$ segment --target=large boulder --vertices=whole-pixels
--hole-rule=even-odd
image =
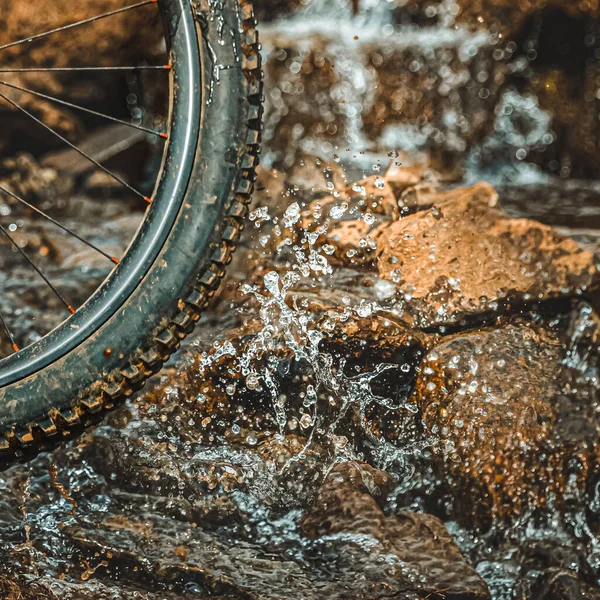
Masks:
[[[411,215],[392,224],[380,237],[378,268],[380,277],[396,283],[405,297],[404,309],[406,317],[416,325],[424,327],[466,323],[471,319],[504,310],[509,306],[544,301],[563,296],[590,294],[598,285],[598,264],[593,252],[583,250],[572,240],[561,235],[554,229],[529,219],[512,219],[499,207],[497,194],[489,184],[481,183],[472,187],[452,190],[439,194],[432,208]]]
[[[568,369],[563,365],[564,347],[554,331],[534,324],[516,321],[506,325],[447,337],[425,357],[415,389],[415,400],[421,412],[423,423],[436,442],[446,483],[452,491],[455,512],[461,520],[480,527],[488,526],[493,519],[521,514],[529,509],[563,505],[565,499],[585,490],[588,478],[597,469],[598,427],[585,417],[584,403],[581,398],[574,401],[562,395]]]

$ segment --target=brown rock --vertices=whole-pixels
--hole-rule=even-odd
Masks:
[[[561,296],[590,292],[597,283],[597,262],[591,251],[583,251],[570,239],[562,236],[549,227],[528,219],[511,219],[498,206],[498,198],[492,187],[486,184],[478,184],[472,187],[445,192],[431,209],[413,214],[391,225],[381,236],[382,242],[378,264],[380,277],[397,283],[408,297],[405,308],[406,318],[421,326],[434,326],[459,322],[464,319],[500,309],[505,304],[511,302],[542,301]]]
[[[375,260],[379,235],[383,229],[381,226],[374,226],[362,220],[354,220],[331,224],[323,241],[334,249],[330,257],[337,259],[335,263],[356,266],[371,266]]]
[[[374,140],[384,137],[384,145],[402,150],[411,150],[406,145],[407,137],[417,149],[430,152],[440,167],[457,159],[459,155],[484,137],[493,125],[494,109],[505,80],[505,63],[493,58],[494,47],[483,33],[478,37],[458,29],[432,46],[430,34],[424,31],[422,42],[417,35],[400,45],[365,44],[362,49],[376,78],[374,100],[363,119],[366,133]]]
[[[287,231],[276,240],[279,245],[284,238],[293,238],[295,244],[306,242],[307,234],[319,237],[310,241],[310,245],[326,255],[330,265],[359,267],[372,266],[376,258],[378,237],[390,220],[399,217],[398,204],[391,186],[382,177],[374,176],[354,183],[339,191],[312,201],[302,215],[302,219],[297,231],[291,233]],[[338,175],[337,182],[342,181]]]
[[[326,255],[329,263],[341,266],[345,265],[354,267],[373,266],[377,255],[377,240],[389,221],[389,217],[381,214],[385,209],[384,204],[388,201],[388,210],[393,211],[392,198],[375,197],[372,193],[367,195],[363,186],[351,186],[357,195],[352,197],[340,196],[336,197],[330,196],[313,201],[303,213],[302,232],[295,236],[297,243],[307,232],[319,235],[312,246]]]
[[[302,522],[302,528],[305,535],[314,538],[351,536],[360,537],[369,543],[373,554],[392,556],[397,567],[386,568],[385,587],[388,594],[402,590],[406,593],[410,590],[421,597],[434,596],[442,589],[446,598],[490,599],[486,584],[465,560],[441,521],[428,514],[401,513],[389,517],[385,515],[373,497],[383,494],[393,483],[389,475],[362,463],[343,463],[333,470],[321,489],[314,507],[305,516]]]
[[[458,517],[481,526],[493,518],[520,513],[527,507],[543,507],[553,499],[561,502],[567,488],[567,462],[577,456],[580,464],[570,485],[583,486],[594,465],[593,442],[576,439],[566,431],[559,432],[570,421],[582,432],[581,422],[560,412],[561,343],[552,332],[530,324],[514,323],[496,329],[462,334],[445,339],[425,357],[416,386],[415,399],[421,411],[424,424],[444,448],[443,457],[445,476],[452,489]]]
[[[350,306],[355,307],[366,306],[389,301],[395,296],[395,287],[388,282],[379,280],[368,272],[352,268],[335,267],[329,279],[316,286],[309,281],[300,281],[291,291],[291,299],[296,295],[301,306],[312,313],[318,315],[331,311],[331,313],[339,316]]]
[[[313,197],[321,193],[325,193],[330,194],[335,191],[343,192],[348,184],[347,176],[343,168],[338,162],[325,160],[318,157],[302,153],[298,157],[294,165],[288,172],[286,182],[288,186],[299,192],[309,192]]]
[[[393,160],[385,173],[385,181],[391,188],[396,197],[400,197],[406,190],[415,186],[422,182],[429,167],[427,163],[421,162],[405,165],[399,160]]]
[[[50,590],[37,583],[29,581],[23,577],[13,577],[6,575],[0,575],[0,597],[10,600],[54,600],[56,597]]]
[[[364,352],[372,355],[371,360],[384,362],[392,361],[395,354],[402,352],[414,352],[418,357],[422,349],[431,346],[432,338],[423,332],[411,330],[395,315],[386,311],[380,310],[369,316],[345,315],[338,314],[336,318],[330,314],[323,317],[335,321],[335,326],[326,336],[324,344],[328,350],[337,345],[339,350],[343,347],[349,357],[353,355],[358,356]]]
[[[399,218],[398,203],[396,199],[397,190],[401,187],[400,180],[404,177],[399,173],[391,174],[389,169],[385,177],[373,176],[355,182],[347,188],[346,192],[350,198],[356,197],[364,201],[365,210],[374,214],[382,214],[392,218]],[[412,180],[416,175],[411,176],[406,175],[406,179]],[[414,171],[411,170],[411,175]]]
[[[440,198],[439,188],[435,184],[427,183],[421,183],[407,189],[402,193],[398,200],[400,211],[404,214],[408,214],[431,208]]]
[[[381,402],[371,402],[366,405],[358,404],[354,417],[354,423],[374,441],[395,439],[401,447],[404,436],[410,437],[414,424],[414,413],[404,407],[411,403],[411,396],[422,357],[433,344],[433,340],[421,332],[412,330],[395,315],[385,311],[379,311],[368,317],[342,317],[338,309],[325,315],[321,321],[335,324],[330,334],[326,336],[322,344],[323,350],[345,361],[345,370],[349,373],[372,373],[383,364],[394,366],[370,383],[371,392],[385,400]]]
[[[577,574],[572,571],[557,569],[548,569],[540,574],[537,580],[530,590],[522,591],[516,600],[600,600],[600,590],[598,587],[589,585],[581,579]]]

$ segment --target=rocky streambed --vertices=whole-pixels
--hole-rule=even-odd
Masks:
[[[598,407],[598,264],[591,241],[585,248],[548,225],[504,211],[501,196],[488,184],[452,188],[435,183],[427,166],[393,162],[387,171],[352,183],[339,164],[306,156],[288,173],[262,169],[243,247],[231,266],[230,275],[194,338],[149,388],[81,439],[2,475],[2,591],[8,598],[461,598],[592,598],[599,596],[598,495],[600,445]]]
[[[259,3],[267,80],[264,160],[244,237],[223,285],[193,337],[142,393],[78,440],[0,474],[0,597],[12,599],[242,599],[569,600],[600,597],[600,499],[599,306],[600,194],[597,182],[597,6],[592,2],[297,1]],[[81,233],[119,256],[143,215],[110,182],[37,139],[37,154],[23,153],[13,134],[0,164],[1,182],[57,215],[73,219]],[[85,299],[107,271],[81,246],[67,246],[51,227],[7,203],[0,212],[14,217],[15,235],[71,299]],[[58,316],[51,296],[10,259],[10,248],[0,243],[2,298],[23,343],[36,339],[30,321],[52,329]],[[124,134],[42,107],[55,125],[93,149]],[[129,138],[108,156],[116,169],[142,154],[151,162],[157,151],[147,139]],[[122,84],[141,99],[153,86],[133,79]],[[1,116],[26,137],[32,133],[10,113]],[[111,43],[122,43],[130,27],[110,29]],[[85,80],[89,103],[101,102],[98,88]],[[53,47],[43,56],[60,66],[64,55]],[[109,65],[112,54],[103,45],[99,57]]]

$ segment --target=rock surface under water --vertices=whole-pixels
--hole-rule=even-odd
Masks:
[[[553,600],[600,596],[600,544],[598,355],[598,186],[590,181],[556,180],[523,161],[526,156],[554,175],[597,175],[595,2],[552,1],[484,3],[478,2],[317,2],[260,2],[267,75],[266,161],[270,168],[261,171],[246,234],[223,286],[195,337],[145,392],[77,441],[0,476],[0,596],[10,598],[135,599],[369,599]],[[102,177],[75,172],[59,177],[52,160],[21,156],[2,163],[1,172],[12,172],[11,188],[56,210],[82,217],[81,232],[94,238],[102,221],[103,247],[125,248],[138,217],[123,214],[124,201]],[[55,233],[26,215],[18,238],[73,298],[84,297],[104,273],[79,250],[56,242]],[[52,299],[16,272],[8,276],[3,301],[20,294],[27,315],[51,322]],[[82,125],[74,115],[42,108],[60,131],[78,133]],[[130,23],[105,32],[105,42],[129,41]],[[473,183],[486,175],[486,160],[503,186]],[[108,65],[115,54],[103,45],[95,58]],[[44,57],[59,67],[64,57],[51,48]],[[74,179],[84,177],[83,193],[71,198]],[[334,145],[348,167],[347,174],[334,156]],[[526,166],[529,184],[514,179]],[[133,48],[160,56],[160,47]],[[332,160],[315,159],[315,150]]]
[[[140,398],[130,402],[81,439],[2,475],[2,582],[8,598],[18,588],[25,598],[296,598],[452,598],[470,600],[517,597],[524,599],[594,597],[598,554],[593,541],[599,531],[596,492],[600,424],[597,417],[598,316],[595,311],[597,258],[551,227],[501,211],[502,200],[487,184],[448,190],[424,179],[426,169],[394,167],[386,174],[350,183],[339,166],[306,157],[305,166],[288,174],[263,171],[249,230],[228,281],[194,340]],[[441,280],[462,282],[442,297],[439,293]],[[393,277],[390,261],[396,255],[402,276]]]

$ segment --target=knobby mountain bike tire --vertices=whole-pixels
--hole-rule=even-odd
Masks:
[[[141,387],[158,370],[192,330],[217,289],[240,236],[254,184],[260,144],[262,81],[258,38],[252,6],[248,0],[158,0],[164,21],[171,66],[171,86],[169,147],[164,156],[162,174],[140,229],[111,277],[66,322],[34,344],[0,362],[0,467],[27,459],[81,432]]]

